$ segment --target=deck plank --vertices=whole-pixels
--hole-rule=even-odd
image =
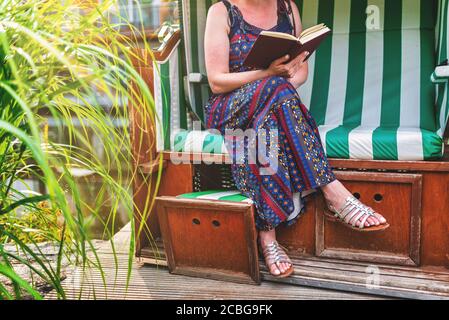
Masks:
[[[129,250],[130,228],[129,224],[114,236],[114,244],[116,252],[115,260],[110,243],[106,242],[98,248],[98,254],[103,270],[103,274],[95,267],[89,268],[83,272],[80,267],[74,267],[62,283],[65,290],[67,299],[131,299],[140,300],[167,299],[171,300],[180,299],[191,299],[200,300],[205,299],[220,300],[224,299],[237,300],[276,300],[280,299],[305,300],[330,299],[334,300],[343,299],[361,300],[372,299],[382,299],[375,296],[324,289],[305,287],[281,283],[265,281],[259,286],[241,284],[169,274],[168,268],[144,265],[133,259],[131,272],[131,276],[127,285]],[[53,291],[46,295],[46,299],[57,299],[57,294]]]

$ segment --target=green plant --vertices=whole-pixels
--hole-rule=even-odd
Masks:
[[[112,26],[104,14],[115,1],[103,1],[100,5],[90,0],[86,6],[79,5],[84,1],[36,0],[23,1],[15,0],[0,1],[0,222],[0,240],[15,243],[20,249],[37,261],[42,270],[37,274],[55,288],[61,298],[66,297],[60,282],[60,262],[63,255],[73,256],[84,267],[94,264],[102,269],[97,257],[87,229],[86,214],[94,217],[106,225],[110,219],[114,221],[118,205],[124,205],[131,221],[133,208],[129,182],[132,175],[129,136],[126,126],[119,129],[114,126],[114,119],[128,119],[127,109],[122,107],[123,100],[136,99],[142,107],[140,111],[153,117],[153,103],[151,95],[145,83],[130,65],[131,58],[136,58],[130,48],[137,45],[119,33],[117,24]],[[19,261],[33,269],[31,264],[16,254],[6,251],[0,242],[0,274],[13,280],[15,290],[11,293],[0,282],[0,298],[20,298],[24,290],[36,298],[41,297],[32,286],[18,276],[11,267],[11,260]],[[80,168],[90,170],[101,179],[101,188],[94,207],[86,204],[81,196],[73,171]],[[48,261],[35,255],[28,245],[38,241],[56,241],[60,248],[57,266],[50,266]],[[15,188],[15,183],[30,176],[41,181],[46,187],[45,194],[31,194]],[[70,143],[63,144],[47,135],[47,117],[54,118],[59,133],[66,132]],[[111,209],[105,220],[98,215],[98,209],[107,200]],[[98,102],[99,93],[110,100],[109,110],[105,110]],[[90,141],[92,135],[99,137],[103,144],[101,150]],[[45,219],[56,222],[54,214],[62,215],[61,225],[44,223]],[[142,92],[139,96],[128,86],[132,80]],[[130,267],[135,244],[132,239],[129,252]],[[24,236],[23,227],[34,227],[35,231]],[[105,228],[105,235],[109,236],[115,231]],[[93,259],[87,255],[88,249],[94,252]],[[140,32],[135,27],[128,26],[135,33]],[[143,46],[149,51],[148,44],[144,41]],[[120,19],[120,24],[126,23],[124,19]],[[74,124],[73,119],[77,119],[78,125]],[[24,215],[17,210],[26,211]],[[134,223],[132,230],[134,240]]]
[[[42,202],[37,204],[37,208],[25,212],[19,215],[17,212],[13,211],[9,214],[0,215],[0,227],[7,232],[16,236],[22,243],[39,243],[57,239],[60,239],[65,231],[65,241],[70,241],[70,233],[64,230],[64,219],[60,210],[54,210],[54,208],[50,207],[47,202]],[[14,243],[14,241],[5,234],[0,234],[0,243]]]

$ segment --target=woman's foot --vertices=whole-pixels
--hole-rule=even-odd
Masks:
[[[292,265],[283,249],[277,244],[275,231],[274,229],[269,231],[259,231],[259,240],[264,256],[267,266],[270,272],[273,276],[280,277],[288,274],[292,272]],[[271,253],[275,252],[278,251],[281,258],[279,261],[274,261],[273,257]],[[281,259],[283,255],[286,259]]]
[[[352,195],[343,185],[340,181],[336,180],[331,183],[321,188],[325,197],[329,204],[338,210],[342,208],[345,204],[348,197]],[[386,219],[381,215],[370,208],[374,212],[373,215],[367,218],[364,227],[366,228],[383,225],[387,223]],[[355,227],[360,227],[360,224],[365,220],[365,216],[361,216],[355,223]],[[346,223],[353,224],[356,217],[356,215]]]

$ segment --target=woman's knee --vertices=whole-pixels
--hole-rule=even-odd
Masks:
[[[284,77],[277,75],[271,75],[273,76],[268,76],[265,78],[264,79],[269,82],[273,84],[285,84],[288,80]]]
[[[292,92],[296,92],[296,90],[289,80],[285,77],[281,76],[270,76],[263,79],[266,81],[266,85],[271,88],[282,88],[283,90],[287,90]]]

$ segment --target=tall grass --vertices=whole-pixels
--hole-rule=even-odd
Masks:
[[[100,4],[89,0],[83,8],[85,1],[55,0],[2,0],[0,4],[0,213],[0,274],[10,279],[14,285],[13,291],[0,284],[0,298],[19,299],[24,293],[38,299],[42,297],[32,285],[15,273],[12,264],[17,262],[27,265],[38,276],[53,287],[61,298],[66,298],[61,283],[61,262],[64,255],[86,268],[94,264],[101,270],[101,264],[89,235],[86,216],[94,217],[105,225],[115,220],[118,206],[124,206],[131,222],[133,209],[129,183],[132,173],[129,133],[126,127],[119,129],[113,124],[116,119],[128,119],[126,108],[121,108],[124,100],[137,99],[142,107],[140,111],[153,117],[153,103],[151,95],[144,82],[131,66],[133,41],[124,37],[117,31],[119,26],[110,24],[104,15],[115,1],[104,1]],[[93,205],[86,203],[80,194],[79,186],[73,172],[77,169],[88,169],[100,178],[101,186]],[[25,235],[13,220],[23,211],[39,220],[49,215],[61,215],[60,223],[41,223],[39,238]],[[36,240],[57,242],[59,250],[56,266],[43,256],[36,253]],[[18,190],[13,186],[28,177],[38,179],[45,187],[45,192],[39,194]],[[69,143],[63,144],[47,133],[49,116],[54,119],[59,133],[68,135]],[[106,111],[97,100],[99,93],[112,102]],[[22,255],[4,249],[4,242],[15,243]],[[129,250],[129,267],[134,249],[134,225],[132,221],[132,238]],[[110,210],[106,218],[99,216],[100,209],[107,202]],[[129,86],[131,81],[137,84],[140,92],[139,98]],[[90,142],[93,133],[102,143],[100,148]],[[109,237],[114,231],[105,227],[105,235]],[[148,44],[144,40],[143,46],[148,50]],[[130,27],[136,34],[139,28]],[[120,19],[120,24],[126,23],[126,19]]]

